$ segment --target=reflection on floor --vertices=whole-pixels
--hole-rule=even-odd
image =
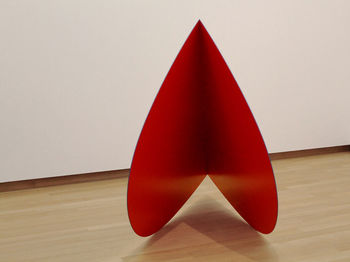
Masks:
[[[188,209],[174,220],[160,232],[152,237],[140,248],[135,253],[142,253],[142,255],[131,256],[125,259],[125,261],[165,261],[170,258],[173,259],[185,258],[186,261],[213,261],[218,258],[223,259],[227,258],[234,259],[238,261],[260,261],[264,259],[268,261],[276,261],[276,256],[263,237],[244,222],[236,215],[232,214],[232,211],[222,207],[220,203],[214,199],[208,196],[203,196],[193,207]]]
[[[126,209],[126,191],[127,179],[121,179],[35,189],[4,193],[0,193],[0,261],[127,261],[262,261],[350,261],[350,152],[273,161],[273,166],[275,171],[279,194],[279,218],[275,231],[269,235],[261,235],[245,224],[207,177],[203,183],[172,221],[158,233],[148,238],[141,238],[134,234],[129,224]]]

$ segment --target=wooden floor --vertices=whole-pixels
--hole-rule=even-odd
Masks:
[[[341,262],[350,261],[350,152],[323,155],[273,161],[279,194],[279,219],[275,231],[269,235],[263,235],[256,232],[243,222],[233,210],[208,178],[203,183],[173,220],[157,234],[148,238],[142,238],[134,234],[128,222],[126,206],[126,178],[102,181],[0,193],[0,262],[33,261],[100,261],[104,262],[121,261],[241,261],[294,261]]]

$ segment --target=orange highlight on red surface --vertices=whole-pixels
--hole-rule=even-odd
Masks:
[[[255,229],[263,233],[270,233],[275,227],[278,211],[277,192],[273,172],[268,154],[263,140],[253,116],[232,74],[212,39],[199,20],[180,51],[163,83],[148,115],[137,144],[132,163],[128,186],[127,201],[129,218],[133,229],[139,236],[148,236],[156,232],[173,217],[204,179],[207,174],[231,204],[246,221]]]

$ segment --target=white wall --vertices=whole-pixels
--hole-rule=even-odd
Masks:
[[[309,1],[302,0],[276,1],[213,0],[151,1],[111,0],[107,1],[89,0],[17,0],[1,0],[0,5],[0,161],[0,181],[8,181],[125,168],[129,167],[136,142],[146,116],[159,88],[177,53],[196,22],[200,18],[218,46],[242,89],[260,127],[269,151],[274,152],[339,145],[350,143],[349,105],[350,89],[350,2],[345,0]]]

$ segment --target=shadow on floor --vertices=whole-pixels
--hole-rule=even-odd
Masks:
[[[178,216],[161,230],[150,238],[145,244],[133,252],[135,255],[125,258],[124,261],[193,261],[238,261],[242,262],[247,261],[278,261],[277,256],[264,237],[239,218],[239,216],[232,211],[227,209],[213,199],[208,197],[198,202],[186,212]]]

